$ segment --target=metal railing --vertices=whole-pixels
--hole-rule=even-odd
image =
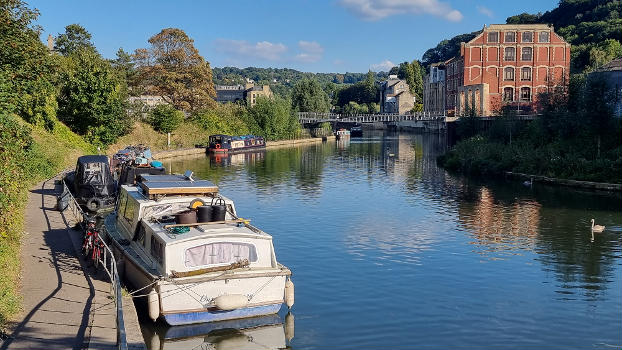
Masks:
[[[119,350],[127,350],[128,346],[123,314],[122,297],[121,286],[117,268],[116,260],[112,251],[105,241],[100,236],[100,241],[104,247],[99,266],[102,266],[109,277],[111,282],[111,293],[115,302],[116,310],[117,346]],[[66,183],[63,178],[62,182],[63,190],[58,200],[58,209],[62,211],[69,208],[72,214],[81,226],[85,229],[85,223],[88,219],[88,215],[84,212],[70,191]]]
[[[333,122],[356,122],[360,123],[381,122],[421,121],[444,121],[446,115],[437,115],[430,112],[417,112],[410,114],[344,114],[326,113],[304,112],[298,112],[298,118],[300,123]]]

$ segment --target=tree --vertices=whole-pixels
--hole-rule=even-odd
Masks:
[[[54,80],[55,64],[47,49],[41,42],[39,38],[39,28],[31,24],[38,18],[38,12],[29,8],[22,0],[2,0],[0,4],[0,105],[3,112],[16,114],[32,124],[42,125],[49,129],[53,129],[56,119],[56,106]]]
[[[292,96],[292,109],[302,112],[315,112],[322,113],[330,111],[330,106],[328,102],[328,97],[317,80],[305,79],[296,84],[293,89]]]
[[[156,131],[163,133],[169,133],[175,130],[184,121],[184,116],[183,112],[177,110],[171,106],[166,104],[162,104],[155,107],[149,114],[149,122]]]
[[[590,65],[590,69],[596,69],[612,60],[616,58],[622,57],[622,44],[618,41],[614,39],[607,39],[591,48],[589,52]]]
[[[75,132],[82,135],[95,144],[108,145],[112,143],[120,136],[124,135],[130,129],[130,121],[126,114],[127,94],[126,81],[113,70],[109,62],[105,60],[94,50],[87,48],[77,50],[66,58],[65,66],[61,76],[62,84],[58,98],[58,117]]]
[[[81,49],[94,49],[94,46],[91,41],[92,36],[85,28],[78,24],[71,24],[65,27],[65,33],[58,33],[55,43],[54,50],[65,56],[67,56]]]
[[[263,136],[270,140],[274,140],[281,139],[292,136],[299,127],[298,121],[291,111],[291,103],[288,101],[279,97],[269,98],[263,96],[258,98],[256,104],[248,110],[249,116],[263,132]]]
[[[149,49],[138,49],[133,56],[138,69],[138,83],[145,89],[146,93],[160,96],[177,109],[184,111],[194,111],[202,108],[215,106],[215,101],[211,98],[215,96],[214,84],[212,80],[212,72],[209,62],[205,61],[193,44],[193,40],[189,38],[183,30],[175,28],[165,28],[159,33],[151,37],[148,42],[152,45]]]

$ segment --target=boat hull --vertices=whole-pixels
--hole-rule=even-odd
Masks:
[[[163,319],[171,326],[210,322],[224,321],[229,320],[276,314],[282,306],[281,302],[279,304],[274,304],[255,307],[250,307],[227,311],[203,311],[178,313],[164,314]]]

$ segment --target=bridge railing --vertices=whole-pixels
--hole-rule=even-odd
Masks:
[[[429,112],[417,112],[410,114],[346,114],[326,113],[304,112],[298,112],[298,118],[301,123],[334,122],[358,122],[362,123],[371,122],[389,122],[412,121],[431,121],[444,120],[446,116],[433,114]]]
[[[100,266],[102,266],[109,277],[111,282],[111,292],[116,308],[117,347],[120,350],[128,350],[128,346],[125,326],[123,314],[122,296],[120,280],[117,268],[116,260],[112,251],[102,238],[100,241],[104,247]],[[62,182],[63,190],[58,200],[58,209],[62,211],[69,209],[77,222],[85,229],[85,224],[89,217],[82,209],[70,191],[66,183],[63,178]]]

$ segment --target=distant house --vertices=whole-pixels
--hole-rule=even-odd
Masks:
[[[445,115],[446,95],[446,71],[445,62],[440,63],[435,63],[429,66],[429,73],[424,77],[423,92],[423,101],[424,111],[437,115]]]
[[[142,95],[138,96],[133,96],[129,97],[129,102],[132,103],[140,102],[148,109],[150,109],[158,105],[164,104],[168,104],[167,103],[161,96],[153,95]]]
[[[611,92],[614,96],[615,100],[613,108],[615,117],[622,117],[622,58],[618,58],[613,60],[597,69],[597,70],[589,74],[589,78],[600,78],[605,80],[608,84]]]
[[[390,75],[388,80],[380,83],[380,113],[387,114],[405,114],[410,112],[414,107],[414,97],[410,92],[409,87],[405,80],[401,79],[398,79],[396,75]]]
[[[256,86],[252,83],[246,83],[246,85],[215,85],[216,95],[216,101],[220,103],[225,103],[230,102],[232,103],[245,101],[248,106],[254,106],[259,96],[271,97],[272,93],[269,85]]]

